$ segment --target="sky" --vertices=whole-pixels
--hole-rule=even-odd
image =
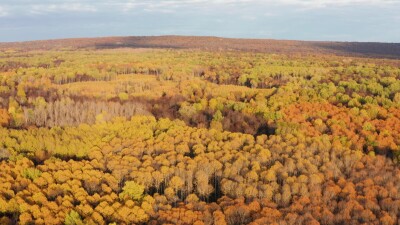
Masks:
[[[0,0],[0,42],[36,40],[79,37],[179,35],[191,35],[242,38],[256,38],[304,40],[345,41],[400,42],[400,0],[124,0]]]

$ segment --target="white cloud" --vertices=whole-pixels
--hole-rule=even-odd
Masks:
[[[144,1],[136,0],[131,0],[127,2],[113,1],[107,1],[107,4],[121,7],[123,11],[130,11],[131,9],[140,10],[140,9],[152,12],[156,11],[159,12],[172,12],[180,8],[197,9],[207,9],[215,7],[235,7],[239,9],[242,7],[256,7],[254,6],[263,7],[273,6],[288,7],[296,7],[300,9],[310,9],[332,7],[357,6],[385,6],[397,4],[400,4],[400,0],[148,0]]]
[[[44,14],[48,13],[67,12],[96,12],[97,8],[94,6],[88,4],[74,3],[64,3],[62,4],[35,4],[30,7],[29,12],[32,14]]]
[[[400,2],[396,0],[280,0],[279,2],[284,4],[301,6],[309,8],[320,8],[334,6],[341,6],[358,5],[362,6],[369,5],[380,6],[391,5]]]
[[[287,7],[299,9],[313,9],[333,7],[358,6],[390,6],[395,5],[396,7],[400,5],[400,0],[0,0],[0,17],[4,17],[11,14],[39,14],[39,15],[51,13],[74,12],[131,12],[138,11],[164,13],[170,13],[179,12],[179,10],[191,11],[202,10],[206,12],[211,9],[214,10],[223,9],[239,11],[245,8],[250,8],[267,9],[266,14],[274,13],[268,10],[272,7],[276,7],[283,8]]]
[[[9,15],[9,13],[7,9],[5,7],[1,6],[0,7],[0,17],[4,17]]]
[[[130,0],[128,4],[133,3],[139,5],[155,7],[156,6],[173,6],[177,7],[195,5],[201,5],[205,4],[210,5],[225,5],[248,4],[264,4],[285,5],[316,6],[333,6],[337,5],[341,6],[346,5],[356,5],[360,4],[367,5],[385,5],[399,3],[399,0],[178,0],[150,0],[144,1],[134,0]],[[120,1],[104,1],[112,4],[112,2],[121,3]],[[127,1],[122,1],[122,3],[125,2]],[[101,0],[97,2],[102,2]]]
[[[259,37],[313,40],[365,40],[398,41],[399,33],[399,22],[400,0],[0,0],[0,40],[19,40],[26,35],[21,35],[29,32],[35,35],[31,37],[44,39],[57,36],[78,36],[139,35],[180,34],[228,36],[235,37]],[[15,31],[5,33],[6,29]]]

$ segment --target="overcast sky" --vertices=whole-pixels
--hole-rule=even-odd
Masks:
[[[156,35],[194,35],[251,38],[295,39],[300,40],[364,41],[395,42],[400,42],[400,0],[129,0],[125,1],[119,0],[0,0],[0,42],[77,37]]]

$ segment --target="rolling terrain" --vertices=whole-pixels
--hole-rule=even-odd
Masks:
[[[36,50],[43,49],[47,50],[54,49],[70,48],[75,49],[87,48],[92,49],[122,48],[126,47],[133,48],[155,48],[188,49],[198,49],[214,51],[230,50],[231,51],[247,51],[264,53],[289,54],[332,54],[344,56],[364,56],[369,57],[400,58],[400,43],[385,43],[363,42],[333,42],[301,41],[283,40],[261,39],[242,39],[211,37],[181,36],[134,36],[130,37],[114,37],[92,38],[79,38],[37,41],[6,43],[0,43],[0,49],[7,49],[11,48],[27,50]]]
[[[51,40],[0,44],[0,224],[44,224],[59,225],[107,224],[252,225],[277,224],[283,225],[312,224],[374,224],[392,225],[400,224],[400,57],[399,44],[380,43],[314,42],[204,37],[165,36],[161,37],[118,37]]]

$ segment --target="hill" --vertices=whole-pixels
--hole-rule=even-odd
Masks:
[[[79,38],[18,42],[0,43],[0,49],[40,50],[59,49],[69,48],[76,49],[86,48],[93,49],[122,48],[126,47],[139,48],[162,48],[185,49],[199,49],[213,51],[225,50],[238,51],[247,51],[267,53],[294,54],[304,54],[308,55],[323,54],[333,54],[343,56],[354,56],[384,58],[400,58],[400,43],[351,42],[331,42],[282,40],[262,39],[241,39],[231,38],[188,36],[130,36],[128,37],[111,37],[89,38]]]

